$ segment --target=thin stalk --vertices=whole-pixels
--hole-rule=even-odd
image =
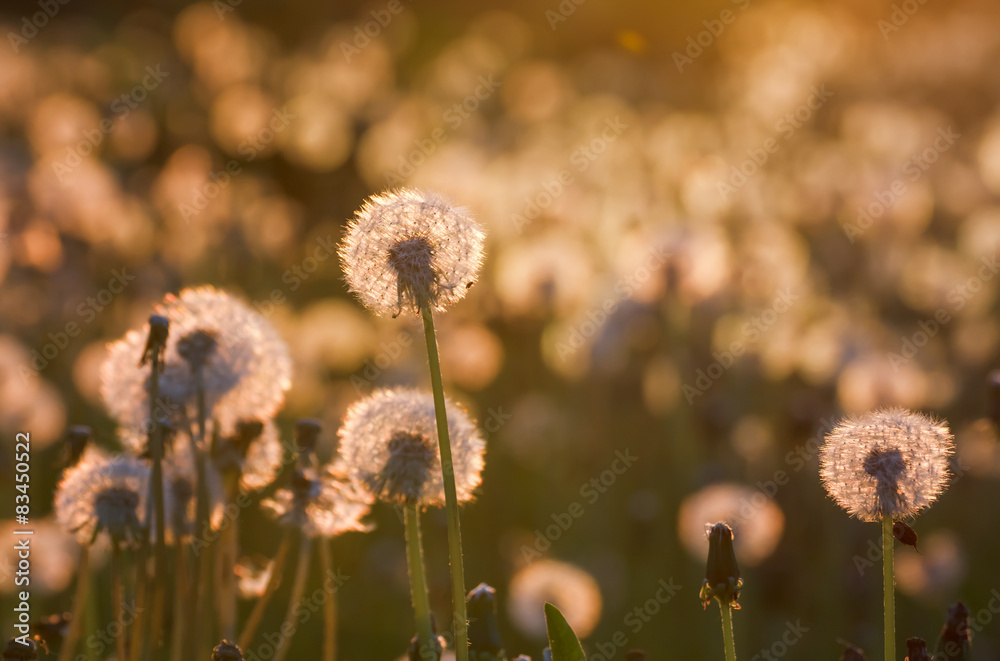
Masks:
[[[74,596],[72,613],[67,633],[63,640],[58,661],[69,661],[74,658],[74,652],[80,637],[83,624],[82,620],[87,606],[90,583],[89,558],[89,546],[82,546],[77,574],[77,582]]]
[[[336,614],[336,588],[327,598],[324,607],[324,626],[323,661],[335,661],[336,653],[336,637],[337,633]],[[324,578],[333,576],[333,564],[331,547],[332,539],[320,539],[318,543],[320,547],[321,565]]]
[[[123,580],[122,553],[118,541],[113,539],[112,544],[112,615],[116,620],[122,617],[124,596]],[[126,632],[123,627],[115,639],[117,658],[124,660],[128,658],[127,650]]]
[[[129,638],[131,642],[128,661],[138,661],[145,647],[153,643],[146,634],[146,600],[150,590],[148,561],[149,563],[149,542],[148,537],[142,544],[135,563],[135,618],[130,631]],[[151,616],[156,617],[155,612]]]
[[[203,374],[200,367],[193,372],[196,388],[198,428],[197,437],[192,439],[192,447],[196,468],[197,481],[196,490],[196,513],[195,536],[205,535],[210,528],[209,498],[205,457],[206,433],[206,407]],[[192,567],[192,583],[191,588],[196,599],[191,610],[193,615],[190,625],[189,654],[193,657],[199,657],[201,652],[201,638],[204,633],[202,625],[205,621],[205,608],[207,599],[209,576],[212,566],[213,544],[202,544],[197,560]]]
[[[239,523],[239,516],[234,516],[220,533],[219,540],[219,551],[216,557],[216,595],[218,607],[220,638],[234,641],[236,634],[237,600],[235,567],[238,553]],[[239,475],[227,475],[226,495],[228,503],[234,503],[239,486]]]
[[[185,621],[185,615],[190,603],[188,594],[187,575],[187,567],[188,547],[179,540],[176,540],[175,555],[175,583],[173,607],[173,622],[171,656],[171,661],[182,661],[184,657],[184,644],[186,632]]]
[[[267,604],[280,583],[280,579],[291,544],[293,529],[289,527],[278,549],[275,556],[270,577],[264,591],[258,599],[245,625],[238,644],[241,649],[247,650],[252,641],[257,628],[265,612]]]
[[[424,650],[429,650],[432,661],[435,657],[434,652],[436,648],[434,637],[423,557],[423,552],[418,507],[418,503],[407,503],[404,507],[405,514],[406,542],[412,603],[413,605],[418,636],[418,658],[425,659]]]
[[[158,655],[162,642],[162,632],[167,574],[167,555],[165,543],[165,518],[164,485],[162,463],[164,455],[164,442],[163,427],[156,415],[159,398],[159,379],[160,361],[155,357],[151,360],[150,387],[150,420],[151,428],[148,440],[150,454],[152,462],[151,477],[151,486],[154,503],[155,531],[155,564],[153,580],[153,605],[150,617],[150,633],[149,644],[154,656]]]
[[[297,628],[295,614],[303,594],[309,571],[312,541],[307,535],[301,535],[299,557],[291,593],[284,622],[280,630],[280,641],[276,647],[273,661],[283,661]],[[285,635],[286,630],[290,633]]]
[[[884,584],[884,639],[885,661],[895,661],[895,619],[894,596],[893,554],[894,548],[893,521],[891,516],[883,516],[882,529]]]
[[[459,511],[451,450],[443,385],[432,311],[428,305],[421,308],[428,356],[434,402],[445,493],[454,616],[455,649],[457,661],[468,661],[467,619],[466,612],[466,597]]]
[[[735,645],[733,632],[731,612],[732,608],[730,604],[725,604],[720,601],[719,604],[721,616],[725,651],[727,661],[736,661]]]

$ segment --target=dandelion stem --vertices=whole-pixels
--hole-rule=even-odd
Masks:
[[[239,516],[234,516],[219,534],[219,551],[216,557],[216,592],[218,608],[220,635],[223,640],[234,640],[236,633],[236,617],[237,605],[235,568],[239,545]],[[227,503],[235,504],[238,491],[239,475],[227,475]]]
[[[882,522],[883,564],[884,576],[884,637],[885,661],[895,661],[895,622],[893,556],[894,546],[893,521],[891,516],[884,516]]]
[[[175,580],[175,586],[173,606],[173,624],[171,656],[172,661],[181,661],[184,657],[184,644],[186,631],[185,626],[185,611],[190,604],[187,583],[187,559],[188,551],[187,546],[178,541],[176,545]]]
[[[722,624],[725,652],[727,661],[736,661],[735,645],[733,631],[731,612],[732,608],[731,604],[719,601]]]
[[[197,480],[196,495],[196,513],[195,536],[205,536],[209,530],[209,498],[205,457],[206,437],[206,408],[204,382],[202,368],[194,368],[193,375],[196,387],[198,428],[197,436],[192,438],[192,451],[195,459]],[[192,589],[195,596],[193,615],[189,629],[191,647],[189,653],[192,657],[199,657],[202,632],[201,626],[204,622],[204,612],[208,589],[208,576],[212,567],[213,544],[201,544],[198,558],[192,568]]]
[[[337,632],[336,617],[336,590],[328,596],[324,605],[324,628],[323,661],[335,661],[336,653],[336,636]],[[323,577],[333,577],[333,564],[331,546],[333,540],[320,538],[319,542]]]
[[[421,307],[431,378],[443,475],[452,581],[452,589],[455,632],[455,649],[457,661],[468,661],[467,619],[466,614],[466,597],[459,511],[450,443],[444,392],[432,310],[427,304]]]
[[[146,601],[151,590],[149,583],[149,540],[145,539],[140,548],[135,564],[135,618],[130,629],[130,638],[129,661],[138,661],[144,649],[154,643],[144,630],[147,626],[145,614],[147,610]]]
[[[165,598],[167,570],[167,559],[165,541],[165,514],[163,468],[164,446],[163,426],[156,416],[156,411],[159,399],[159,379],[160,363],[159,356],[155,356],[150,362],[150,428],[148,443],[152,463],[151,476],[151,486],[154,503],[155,531],[155,559],[153,583],[153,605],[150,620],[150,631],[149,645],[154,657],[157,656],[162,640],[162,627]],[[146,571],[145,564],[142,569]]]
[[[122,617],[123,609],[124,591],[122,578],[123,568],[122,552],[118,540],[112,539],[112,564],[111,568],[112,574],[112,616],[116,622]],[[128,660],[127,649],[126,632],[123,628],[115,638],[117,659]]]
[[[293,636],[297,628],[296,623],[296,612],[304,590],[309,571],[312,540],[307,535],[301,535],[298,562],[284,622],[281,627],[281,639],[275,650],[273,661],[282,661],[287,653]],[[286,630],[290,633],[285,635]]]
[[[245,625],[238,644],[241,649],[247,650],[263,616],[270,599],[278,587],[288,553],[291,545],[291,541],[294,529],[288,528],[274,558],[270,576],[264,591],[258,599]]]
[[[418,636],[418,658],[425,659],[424,650],[428,650],[431,660],[435,658],[434,652],[436,648],[431,617],[423,555],[418,503],[412,502],[404,505],[405,515],[406,541],[412,602],[414,610]]]
[[[82,621],[87,604],[90,582],[89,559],[89,546],[82,546],[77,574],[77,581],[73,603],[73,609],[68,630],[61,647],[58,661],[69,661],[74,657],[74,653],[83,625]]]

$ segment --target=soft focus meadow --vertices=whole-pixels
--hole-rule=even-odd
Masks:
[[[950,605],[968,606],[972,660],[1000,656],[999,509],[1000,325],[1000,5],[989,0],[818,3],[744,0],[682,4],[577,0],[507,3],[404,0],[338,3],[17,1],[0,8],[0,527],[0,618],[6,642],[15,621],[15,434],[31,432],[32,620],[58,642],[85,562],[91,577],[76,659],[122,658],[106,632],[114,613],[114,567],[137,527],[127,519],[97,535],[84,501],[97,470],[76,477],[63,504],[82,528],[56,521],[56,491],[85,424],[93,434],[83,458],[124,480],[100,505],[151,514],[153,503],[129,501],[129,487],[149,478],[151,315],[170,321],[160,388],[177,406],[156,413],[175,436],[162,463],[170,497],[161,522],[171,567],[199,540],[198,523],[239,522],[206,542],[226,559],[194,569],[240,594],[234,602],[194,593],[162,614],[167,624],[197,615],[213,643],[183,656],[208,660],[213,645],[259,615],[247,658],[280,628],[295,594],[336,594],[337,659],[403,659],[417,630],[404,534],[420,508],[429,605],[447,648],[453,648],[448,485],[440,467],[422,310],[432,303],[458,481],[466,593],[484,582],[496,590],[499,633],[508,657],[544,658],[546,601],[559,607],[592,659],[622,659],[635,648],[655,659],[722,659],[719,614],[701,605],[709,545],[705,524],[728,522],[743,583],[732,619],[737,657],[838,659],[849,643],[880,659],[883,642],[882,530],[848,516],[824,489],[840,477],[820,472],[820,446],[843,416],[900,406],[948,423],[922,431],[955,444],[936,448],[920,469],[951,476],[934,506],[909,521],[920,542],[895,550],[897,659],[916,635],[933,651]],[[454,263],[420,290],[372,269],[344,276],[365,242],[348,238],[376,194],[405,188],[432,191],[466,210],[434,238],[453,247],[427,255]],[[320,659],[329,612],[308,607],[285,658]],[[267,608],[254,609],[268,583],[267,562],[283,549],[288,562]],[[407,437],[381,427],[391,409],[428,423]],[[418,242],[386,263],[427,270]],[[389,458],[357,440],[392,435]],[[903,469],[881,482],[872,521],[886,514],[883,490]],[[194,451],[211,437],[230,454]],[[433,197],[421,207],[453,221]],[[429,482],[406,482],[417,465]],[[222,354],[231,372],[213,370]]]

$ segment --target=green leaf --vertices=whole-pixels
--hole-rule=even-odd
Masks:
[[[549,642],[552,657],[552,661],[587,661],[580,641],[558,608],[550,603],[546,603],[544,608]]]

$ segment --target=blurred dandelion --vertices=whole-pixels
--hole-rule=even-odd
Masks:
[[[785,518],[781,509],[774,500],[758,489],[730,483],[710,485],[686,497],[680,505],[678,516],[678,535],[685,548],[692,557],[701,560],[706,559],[708,550],[705,544],[705,525],[710,522],[725,521],[739,537],[740,542],[736,549],[736,555],[742,565],[755,566],[771,555],[777,547],[783,533]]]
[[[548,559],[540,559],[526,566],[514,575],[508,588],[509,598],[507,604],[508,615],[515,626],[524,634],[534,639],[545,640],[547,635],[544,614],[544,603],[551,603],[557,607],[580,638],[588,636],[599,621],[602,609],[602,596],[596,581],[589,573],[578,567],[569,563]]]
[[[193,371],[201,370],[208,416],[229,424],[241,419],[272,415],[280,407],[291,380],[291,362],[288,349],[271,324],[241,301],[222,291],[207,286],[182,290],[178,296],[169,295],[155,309],[171,323],[159,387],[164,415],[184,428],[194,420],[197,389]],[[124,338],[109,345],[107,358],[101,368],[102,394],[108,410],[122,426],[141,429],[148,427],[149,411],[148,378],[145,372],[134,368],[143,356],[148,330],[128,332]]]
[[[213,446],[213,461],[220,473],[225,474],[231,472],[239,476],[239,486],[243,492],[260,491],[274,482],[281,468],[284,452],[277,427],[271,418],[262,420],[256,419],[242,419],[229,426],[221,429],[219,438]]]
[[[372,500],[369,494],[347,479],[344,468],[339,465],[326,465],[317,474],[309,469],[296,471],[292,478],[290,488],[279,489],[273,497],[262,501],[261,506],[266,513],[284,525],[301,530],[307,537],[332,537],[349,531],[368,532],[373,528],[361,520],[369,513]]]
[[[414,389],[397,388],[380,390],[351,406],[347,412],[339,434],[341,440],[340,453],[352,476],[378,499],[397,504],[418,503],[422,506],[444,506],[445,498],[440,457],[436,440],[437,432],[434,401],[431,394]],[[459,502],[472,500],[474,490],[479,486],[484,462],[485,443],[478,429],[462,409],[448,401],[448,422],[453,454],[453,469]]]
[[[371,197],[356,214],[339,249],[347,283],[363,304],[377,314],[397,316],[405,310],[419,315],[424,307],[441,311],[464,297],[467,290],[475,282],[482,260],[484,232],[465,209],[454,206],[437,194],[405,189]]]
[[[99,533],[106,532],[117,543],[135,544],[147,533],[146,501],[148,494],[149,466],[144,462],[128,455],[110,455],[95,449],[89,449],[77,464],[65,472],[56,490],[54,507],[57,520],[69,531],[75,533],[79,542],[84,545],[91,545]]]

